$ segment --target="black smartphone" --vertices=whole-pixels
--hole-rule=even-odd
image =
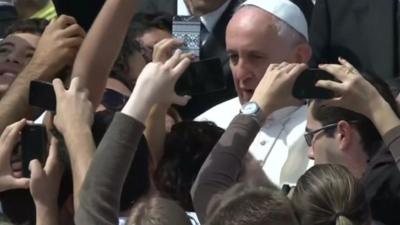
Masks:
[[[33,124],[28,124],[22,129],[21,134],[21,145],[23,172],[23,176],[29,178],[30,176],[29,164],[32,159],[37,159],[41,162],[44,162],[44,158],[47,147],[47,138],[46,129],[43,125]]]
[[[29,96],[29,104],[43,109],[46,110],[52,111],[56,111],[56,98],[54,89],[52,84],[48,82],[36,80],[35,81],[31,81],[30,85]]]
[[[323,88],[316,87],[315,85],[318,80],[335,80],[334,76],[324,70],[316,69],[310,68],[312,69],[307,69],[300,74],[296,80],[293,87],[292,92],[293,96],[299,99],[329,99],[335,96],[334,92]]]
[[[176,84],[175,89],[176,93],[180,95],[200,95],[214,92],[226,89],[226,80],[224,76],[222,64],[219,58],[212,58],[211,59],[203,60],[191,63],[189,67],[179,79]]]
[[[174,38],[180,39],[184,41],[184,45],[180,49],[185,53],[193,53],[199,59],[200,53],[201,39],[200,35],[201,29],[201,23],[199,17],[191,16],[174,16],[173,19],[172,30],[172,34]]]

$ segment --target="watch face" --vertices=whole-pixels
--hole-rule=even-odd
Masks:
[[[247,103],[243,106],[242,111],[243,114],[253,114],[257,113],[258,109],[257,103],[256,105],[254,102],[250,102],[248,103]]]

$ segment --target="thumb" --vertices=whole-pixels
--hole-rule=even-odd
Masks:
[[[29,188],[30,180],[29,178],[14,178],[12,184],[13,188],[16,189],[27,189]]]
[[[29,168],[31,172],[31,181],[33,182],[39,179],[44,176],[44,171],[40,162],[36,159],[35,159],[31,161],[30,160]]]
[[[187,95],[183,96],[180,96],[175,94],[175,96],[173,96],[172,103],[180,106],[185,106],[191,98],[191,97]]]

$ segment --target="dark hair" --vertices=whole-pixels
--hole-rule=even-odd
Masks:
[[[311,110],[312,116],[324,126],[330,124],[336,123],[341,120],[350,121],[358,121],[354,125],[359,133],[360,134],[363,148],[368,157],[371,158],[375,154],[379,147],[382,141],[382,138],[378,131],[372,122],[365,116],[361,114],[343,108],[319,105],[318,106],[314,105]],[[388,85],[378,77],[364,74],[368,78],[366,78],[377,90],[381,95],[389,104],[394,112],[399,116],[397,104],[392,94]],[[330,130],[326,130],[326,134],[332,136],[334,132],[334,128]]]
[[[155,184],[162,195],[177,201],[186,211],[193,211],[193,206],[190,194],[190,190],[202,165],[210,152],[225,130],[209,122],[202,122],[186,121],[177,123],[172,127],[171,132],[166,135],[164,149],[164,154],[159,163],[154,176]]]
[[[172,31],[172,16],[173,15],[162,12],[158,12],[160,13],[138,13],[133,17],[131,27],[134,37],[136,38],[141,36],[152,29],[159,29],[164,30],[171,33]]]
[[[256,186],[252,184],[247,184],[239,183],[232,187],[221,196],[213,213],[206,217],[210,219],[205,223],[208,225],[270,225],[294,225],[298,224],[291,202],[281,191],[272,188],[261,186]]]
[[[188,217],[182,208],[175,202],[171,200],[163,198],[157,197],[150,198],[145,198],[141,200],[138,204],[136,204],[132,210],[130,218],[127,224],[130,225],[168,225],[172,224],[177,225],[190,225],[191,223]]]
[[[131,79],[128,73],[130,72],[129,61],[130,57],[134,56],[135,54],[140,52],[140,45],[135,39],[133,36],[133,32],[132,30],[128,30],[128,32],[124,40],[124,42],[117,58],[113,66],[112,70],[110,74],[110,78],[113,78],[119,81],[125,85],[128,89],[133,90],[135,81]]]
[[[36,216],[35,205],[29,190],[21,189],[11,190],[5,191],[0,193],[0,196],[2,208],[4,214],[8,219],[11,223],[22,224],[26,223],[31,225],[35,224]]]
[[[146,139],[142,137],[137,148],[135,155],[128,173],[124,183],[123,188],[121,195],[120,206],[120,210],[124,210],[128,209],[140,198],[147,194],[149,190],[150,186],[149,163],[149,159],[150,155]],[[94,122],[92,127],[92,131],[96,146],[99,145],[102,139],[113,119],[115,114],[115,112],[108,110],[104,110],[106,111],[96,112],[95,115]]]
[[[43,19],[25,19],[27,20],[22,20],[14,22],[11,26],[7,28],[5,36],[16,33],[29,33],[39,35],[41,35],[44,31],[46,27],[49,23],[47,20]]]
[[[299,179],[293,193],[292,200],[296,210],[296,213],[301,223],[305,225],[368,225],[371,221],[370,209],[362,183],[350,173],[348,169],[341,165],[325,164],[314,166],[303,174]]]

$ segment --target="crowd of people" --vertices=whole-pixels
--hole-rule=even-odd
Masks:
[[[400,225],[400,220],[396,208],[400,207],[400,112],[399,47],[398,1],[333,0],[43,0],[0,0],[0,224],[75,225],[188,225],[192,224],[225,225]],[[226,84],[224,89],[186,95],[176,94],[176,85],[193,64],[212,59],[221,63],[221,76]],[[175,38],[173,29],[175,16],[189,16],[197,19],[199,32],[199,55],[183,50],[187,40]],[[330,74],[332,78],[316,80],[312,85],[319,91],[330,91],[331,97],[294,98],[293,89],[311,87],[297,86],[297,79],[308,71]],[[43,85],[52,86],[53,92],[32,91],[32,81],[41,81]],[[28,128],[43,127],[43,138],[27,136]],[[55,105],[53,109],[32,103],[33,96],[50,106],[52,93]],[[39,156],[38,142],[44,149]]]

